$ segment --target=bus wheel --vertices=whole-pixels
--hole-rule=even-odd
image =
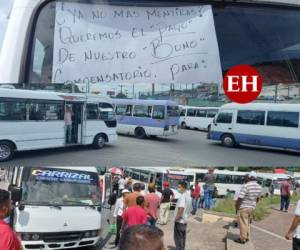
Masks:
[[[227,147],[234,147],[236,144],[235,140],[233,136],[229,134],[224,134],[221,139],[222,143],[222,145],[226,146]]]
[[[8,142],[0,142],[0,162],[3,162],[8,160],[12,158],[14,153],[14,147],[12,143]]]
[[[145,130],[141,127],[137,127],[135,130],[135,135],[137,138],[142,139],[146,138],[146,134]]]
[[[98,134],[95,138],[93,143],[93,147],[96,149],[100,149],[104,147],[106,142],[106,138],[104,134]]]
[[[185,122],[182,122],[181,124],[181,128],[184,129],[188,128],[187,127]]]

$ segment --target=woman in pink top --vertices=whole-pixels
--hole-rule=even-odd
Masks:
[[[148,190],[149,192],[145,197],[146,204],[146,208],[148,219],[148,225],[149,225],[155,228],[158,217],[158,209],[160,205],[160,198],[155,192],[155,185],[154,183],[150,183],[148,186]]]

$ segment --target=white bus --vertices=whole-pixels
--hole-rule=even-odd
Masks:
[[[138,138],[142,139],[151,136],[167,136],[174,135],[178,133],[179,114],[179,108],[176,102],[165,100],[144,100],[136,99],[138,100],[130,99],[111,99],[114,105],[118,123],[117,130],[118,134],[123,134],[134,135]]]
[[[221,107],[216,117],[210,127],[208,138],[212,140],[221,141],[224,146],[231,147],[241,144],[246,144],[294,150],[300,150],[300,104],[276,104],[256,103],[240,105],[231,103],[232,104],[226,104]]]
[[[180,111],[181,109],[180,116],[180,122],[181,128],[185,129],[187,128],[203,130],[208,130],[208,126],[210,125],[218,111],[218,107],[202,107],[184,106],[180,106]]]
[[[24,90],[4,89],[0,89],[0,161],[6,161],[13,157],[15,151],[42,149],[50,148],[92,144],[96,148],[101,148],[107,143],[113,142],[117,140],[116,129],[116,119],[114,115],[112,106],[108,99],[102,99],[96,96],[87,95]],[[72,121],[71,130],[67,131],[64,119],[67,108],[71,114]]]
[[[163,189],[163,183],[167,180],[170,184],[170,188],[174,194],[174,198],[171,202],[171,207],[175,207],[175,206],[180,194],[177,190],[179,181],[185,181],[187,184],[189,189],[191,185],[194,185],[195,177],[195,173],[184,171],[180,168],[162,167],[142,167],[138,168],[134,167],[126,167],[125,170],[125,174],[131,177],[136,182],[140,182],[144,183],[146,187],[146,192],[149,183],[155,183],[158,192],[161,193]]]
[[[12,192],[12,197],[16,205],[11,219],[14,229],[20,237],[22,245],[24,250],[35,249],[64,249],[84,247],[96,246],[100,243],[102,230],[101,223],[102,212],[101,195],[99,185],[99,179],[97,171],[95,167],[14,167],[10,185],[8,189]]]

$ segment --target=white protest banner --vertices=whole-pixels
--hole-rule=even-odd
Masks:
[[[53,76],[52,81],[56,83],[82,83],[86,84],[101,83],[209,83],[221,84],[222,80],[222,75],[217,41],[211,5],[176,7],[144,7],[120,6],[78,3],[67,3],[57,2],[56,7],[53,65]]]

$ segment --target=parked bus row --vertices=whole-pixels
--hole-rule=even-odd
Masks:
[[[144,168],[129,167],[125,169],[126,175],[131,177],[135,181],[142,182],[146,185],[151,182],[155,182],[157,187],[158,191],[162,191],[163,182],[167,180],[170,184],[170,187],[173,191],[175,195],[175,201],[179,194],[176,192],[178,181],[183,180],[187,182],[189,187],[193,186],[196,180],[198,180],[203,192],[204,178],[208,170],[204,168],[174,168],[166,167]],[[223,197],[227,194],[237,192],[244,183],[245,172],[238,171],[222,170],[216,169],[214,172],[215,180],[215,184],[218,191],[218,196]],[[280,195],[280,186],[282,181],[292,178],[295,181],[293,176],[288,174],[283,174],[263,173],[257,172],[257,180],[263,189],[261,196]]]

